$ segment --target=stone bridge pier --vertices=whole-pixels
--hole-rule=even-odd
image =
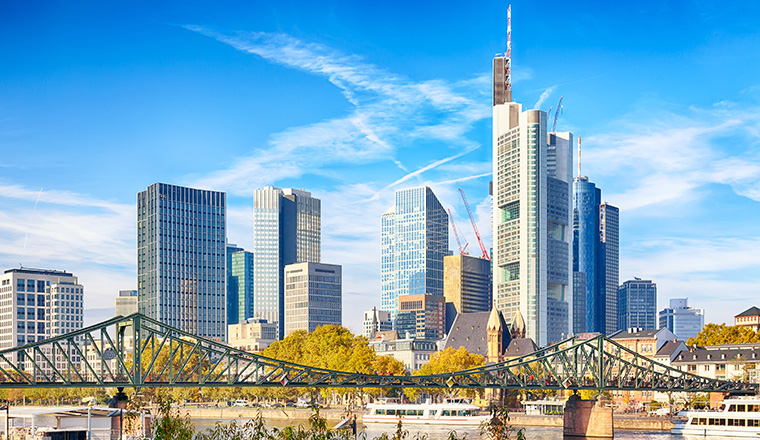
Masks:
[[[576,393],[567,400],[564,413],[564,420],[563,431],[564,437],[573,438],[581,437],[590,438],[613,438],[614,433],[613,420],[613,409],[605,405],[603,400],[583,400]]]

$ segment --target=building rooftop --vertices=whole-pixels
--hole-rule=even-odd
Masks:
[[[736,317],[752,316],[756,316],[760,315],[760,308],[754,306],[735,316]]]
[[[65,271],[57,270],[40,269],[34,268],[22,268],[17,269],[9,269],[4,271],[4,273],[18,273],[40,275],[52,275],[72,277],[74,275]]]
[[[447,338],[442,349],[452,347],[456,349],[463,347],[470,353],[487,356],[488,352],[487,339],[488,322],[492,312],[476,312],[474,313],[461,313],[457,315],[452,325]],[[502,342],[502,347],[499,348],[499,352],[503,352],[507,346],[509,339],[509,335],[506,324],[499,313],[503,327]]]
[[[734,360],[747,360],[751,362],[756,362],[760,361],[760,349],[745,349],[741,348],[725,349],[711,349],[703,347],[696,347],[681,353],[672,361],[675,364],[681,364],[698,362],[703,363],[725,363]]]
[[[528,338],[517,338],[511,340],[505,352],[505,357],[513,358],[522,356],[527,355],[533,353],[539,349],[532,339]]]
[[[628,330],[621,330],[609,336],[610,339],[648,339],[655,338],[657,334],[661,330],[634,330],[630,329]]]

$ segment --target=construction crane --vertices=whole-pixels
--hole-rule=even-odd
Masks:
[[[561,105],[563,97],[564,96],[561,96],[557,107],[555,111],[554,119],[553,120],[552,128],[551,132],[554,133],[556,132],[556,126],[557,124],[558,116],[562,110],[563,109]]]
[[[466,251],[468,244],[466,241],[464,247],[462,247],[459,235],[456,228],[454,218],[452,213],[450,209],[448,210],[452,228],[460,253],[460,255],[469,255]]]
[[[490,261],[490,257],[482,241],[475,221],[464,192],[460,187],[459,191],[462,197],[465,206],[472,224],[476,237],[481,249],[482,253],[482,258]]]

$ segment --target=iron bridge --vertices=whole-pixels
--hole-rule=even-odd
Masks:
[[[276,360],[241,350],[173,328],[140,314],[118,317],[71,333],[0,351],[0,388],[160,387],[259,387],[452,388],[610,390],[686,392],[758,393],[758,384],[719,380],[699,376],[655,362],[601,335],[584,339],[572,338],[518,358],[477,368],[444,374],[420,376],[397,376],[328,370]]]

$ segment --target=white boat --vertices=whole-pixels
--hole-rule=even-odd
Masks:
[[[447,399],[442,403],[437,404],[428,402],[419,404],[408,404],[392,402],[386,402],[368,405],[368,414],[363,417],[363,423],[398,423],[399,419],[404,424],[456,425],[478,426],[483,422],[489,419],[489,416],[478,415],[480,408],[472,404],[469,399]]]
[[[671,429],[671,433],[689,436],[736,437],[747,437],[760,438],[760,398],[756,397],[749,398],[743,397],[723,400],[720,410],[683,411],[678,414],[686,419],[675,422],[675,426]]]

